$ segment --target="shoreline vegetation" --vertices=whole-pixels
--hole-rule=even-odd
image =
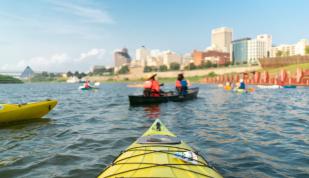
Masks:
[[[0,84],[18,84],[23,83],[23,81],[19,79],[15,78],[11,76],[4,75],[0,75]]]
[[[262,68],[257,66],[253,67],[246,66],[232,67],[226,67],[203,69],[193,70],[177,71],[173,71],[157,72],[159,81],[163,83],[174,83],[178,72],[183,72],[188,80],[192,83],[201,83],[201,80],[207,77],[215,77],[220,75],[247,72],[252,71],[256,71],[260,72],[264,71],[268,71],[270,75],[275,75],[279,73],[283,69],[291,73],[295,73],[298,67],[307,70],[309,69],[309,63],[305,63],[301,64],[295,64],[282,67],[266,68]],[[84,78],[93,82],[106,82],[110,83],[114,82],[119,83],[123,82],[128,83],[138,83],[142,82],[146,80],[148,75],[152,74],[152,72],[147,72],[140,74],[127,74],[99,75],[95,75],[91,73],[87,74],[81,73],[84,75],[79,74],[75,72],[78,78],[86,77]],[[17,83],[45,83],[43,82],[52,83],[63,83],[68,79],[59,74],[49,73],[45,72],[35,74],[33,77],[23,80],[15,78],[10,76],[4,75],[0,75],[0,84]],[[75,74],[71,73],[70,77],[75,76]]]

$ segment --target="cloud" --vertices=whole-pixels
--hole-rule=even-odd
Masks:
[[[67,13],[73,14],[73,15],[81,17],[88,20],[89,22],[100,23],[114,23],[114,21],[107,11],[103,11],[103,10],[91,7],[85,7],[87,6],[73,4],[66,1],[50,1],[50,3],[55,5],[57,7],[56,9],[60,10]]]
[[[104,57],[105,53],[106,55],[106,51],[105,49],[101,49],[96,48],[92,49],[89,51],[85,53],[81,53],[80,56],[80,58],[79,58],[81,61],[93,58],[99,59],[103,57]]]
[[[64,53],[59,53],[61,54],[55,54],[49,57],[35,57],[28,60],[22,60],[18,62],[17,67],[18,69],[22,69],[26,67],[26,66],[30,66],[35,69],[43,71],[48,71],[53,69],[53,68],[57,70],[57,69],[61,69],[61,67],[63,64],[67,64],[69,61],[70,60],[68,55]]]
[[[52,55],[48,57],[43,57],[41,56],[32,58],[27,60],[23,60],[19,61],[16,67],[20,70],[23,70],[26,66],[30,66],[32,68],[36,71],[62,72],[65,72],[69,70],[73,71],[77,70],[82,71],[88,71],[92,66],[97,65],[101,65],[108,64],[112,61],[108,61],[109,58],[108,58],[106,54],[106,50],[101,48],[93,48],[86,52],[84,52],[80,53],[77,57],[72,57],[65,53],[59,53]],[[5,67],[8,68],[8,66]]]

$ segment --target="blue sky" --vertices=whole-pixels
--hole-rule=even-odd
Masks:
[[[61,71],[76,70],[87,71],[93,64],[104,65],[113,65],[112,53],[116,49],[127,47],[134,57],[135,49],[145,44],[147,48],[164,50],[169,49],[182,54],[198,49],[202,50],[210,45],[210,33],[213,28],[224,26],[234,29],[234,39],[245,37],[254,37],[259,34],[267,33],[273,35],[273,44],[294,43],[303,38],[309,38],[309,1],[305,0],[249,0],[125,0],[43,0],[13,1],[0,0],[0,71],[9,70],[22,70],[27,64],[37,71]]]

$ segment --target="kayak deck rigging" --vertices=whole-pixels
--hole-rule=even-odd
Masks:
[[[109,167],[111,166],[120,165],[130,165],[134,164],[139,165],[148,165],[150,166],[140,167],[120,172],[115,173],[108,176],[107,177],[117,176],[117,175],[121,174],[140,170],[144,169],[148,169],[156,167],[162,167],[162,166],[189,172],[200,175],[206,177],[212,178],[212,176],[188,169],[179,167],[176,166],[194,166],[207,167],[211,169],[215,169],[213,167],[209,166],[208,162],[197,152],[195,150],[194,153],[203,159],[203,161],[195,160],[199,164],[187,163],[165,163],[139,162],[122,162],[128,160],[135,157],[144,156],[148,154],[159,153],[175,156],[174,155],[175,152],[184,151],[189,151],[193,152],[193,151],[189,149],[184,148],[175,146],[163,145],[154,145],[148,146],[144,145],[146,146],[140,146],[131,148],[124,151],[118,156],[117,156],[113,162]],[[143,153],[134,155],[118,160],[117,159],[122,156],[123,153],[131,152],[135,152],[133,151],[140,151],[145,153]],[[148,148],[157,148],[155,147],[166,148],[174,148],[178,150],[160,150],[146,149]],[[141,149],[141,148],[145,148],[145,149]]]

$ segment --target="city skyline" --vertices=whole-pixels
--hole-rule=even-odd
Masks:
[[[273,38],[273,44],[277,45],[284,44],[293,44],[303,38],[309,38],[309,26],[305,23],[308,18],[306,10],[309,6],[309,2],[300,0],[291,2],[280,3],[280,1],[274,0],[270,2],[266,1],[245,2],[241,1],[218,1],[214,2],[198,1],[191,2],[159,1],[138,1],[134,0],[128,1],[57,1],[42,0],[30,2],[1,2],[0,13],[1,26],[0,24],[0,71],[15,70],[22,70],[29,65],[35,70],[40,71],[48,70],[57,72],[61,71],[76,70],[84,71],[88,70],[94,65],[113,65],[113,52],[117,49],[126,47],[134,58],[135,50],[144,45],[149,49],[172,50],[180,54],[184,54],[195,49],[203,50],[211,44],[211,30],[223,26],[233,29],[233,39],[248,37],[254,37],[260,34],[270,34]]]

